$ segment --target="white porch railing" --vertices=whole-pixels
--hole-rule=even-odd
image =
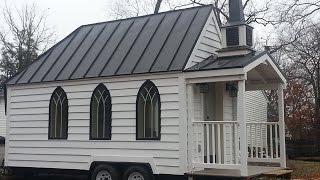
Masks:
[[[196,121],[193,123],[194,133],[194,150],[194,155],[193,160],[198,166],[206,168],[215,168],[219,167],[230,168],[239,165],[239,138],[238,134],[239,126],[236,121]]]
[[[285,132],[280,132],[279,123],[277,122],[249,122],[251,123],[247,123],[247,130],[248,152],[248,161],[251,162],[280,162],[280,133],[284,133]]]
[[[193,130],[194,134],[193,139],[193,161],[195,166],[205,168],[239,168],[240,164],[240,139],[239,135],[241,130],[237,121],[195,121],[193,124]],[[280,162],[280,133],[279,122],[247,122],[246,125],[247,129],[248,153],[248,162]]]

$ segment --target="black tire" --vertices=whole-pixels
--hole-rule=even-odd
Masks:
[[[129,176],[134,173],[136,172],[140,173],[143,177],[144,180],[152,180],[154,179],[153,176],[152,172],[149,170],[150,169],[145,167],[139,166],[132,166],[128,168],[123,175],[123,176],[122,180],[128,180]]]
[[[91,178],[89,179],[94,180],[96,180],[97,177],[96,177],[100,171],[104,170],[108,171],[111,176],[112,180],[118,180],[120,179],[120,175],[116,168],[113,167],[109,165],[103,164],[102,165],[98,165],[98,166],[94,168],[93,172],[91,174]]]

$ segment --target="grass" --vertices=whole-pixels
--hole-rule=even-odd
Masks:
[[[313,179],[320,178],[320,162],[309,161],[293,160],[289,160],[287,163],[288,167],[292,169],[293,171],[292,175],[292,179]]]

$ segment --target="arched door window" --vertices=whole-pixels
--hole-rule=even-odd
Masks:
[[[99,84],[95,89],[93,92],[91,99],[90,110],[90,139],[99,140],[110,140],[111,138],[111,97],[109,92],[105,85],[101,84]]]
[[[59,86],[54,91],[51,97],[49,107],[49,139],[67,139],[68,135],[68,101],[67,96],[64,90]]]
[[[157,88],[154,83],[149,80],[147,80],[140,88],[140,89],[137,96],[136,113],[137,117],[136,124],[136,138],[139,140],[160,140],[160,125],[161,127],[160,118],[160,97],[159,92]]]

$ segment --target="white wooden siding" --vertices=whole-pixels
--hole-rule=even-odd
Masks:
[[[266,98],[262,91],[246,91],[246,109],[245,107],[246,112],[247,122],[266,122],[267,120],[267,103],[268,103]],[[236,111],[235,112],[237,98],[234,98],[230,97],[227,91],[224,91],[224,99],[223,104],[224,110],[224,121],[230,121],[237,120],[233,117],[235,117]]]
[[[245,108],[246,114],[246,122],[266,122],[267,120],[267,100],[262,91],[246,91],[246,104]],[[223,118],[224,121],[234,121],[236,120],[237,98],[232,98],[227,91],[224,91],[224,99],[223,104],[224,109]],[[256,143],[260,146],[262,146],[260,140],[261,131],[260,128],[256,128],[257,133],[255,135],[255,131],[250,131],[252,132],[251,136],[252,136],[252,139],[256,139]],[[228,139],[226,139],[226,143],[227,149],[233,148],[233,144],[232,142],[228,142]],[[232,132],[230,128],[226,128],[226,138],[228,134]],[[232,156],[228,156],[226,161],[230,161]],[[250,142],[248,138],[248,144],[252,143]],[[261,139],[265,139],[264,137]],[[250,132],[249,130],[248,133]],[[264,134],[266,133],[261,133]],[[231,151],[226,151],[229,152]]]
[[[159,173],[164,174],[183,174],[180,168],[179,139],[179,87],[178,76],[172,74],[170,75],[158,75],[145,77],[115,78],[108,78],[101,80],[71,81],[67,82],[39,84],[35,85],[25,85],[9,87],[10,100],[8,105],[10,109],[9,124],[9,139],[7,143],[8,148],[6,166],[36,167],[78,169],[88,170],[90,160],[92,156],[119,156],[152,157]],[[136,141],[136,96],[140,87],[146,79],[152,80],[158,88],[160,94],[161,104],[161,141]],[[90,99],[94,89],[100,82],[104,83],[109,90],[112,97],[112,140],[109,141],[89,140]],[[67,94],[69,105],[68,140],[48,140],[48,110],[51,94],[57,86],[61,86]]]
[[[268,102],[265,96],[262,91],[247,91],[246,94],[246,112],[247,122],[266,122],[267,120],[267,106]]]
[[[262,91],[247,91],[246,94],[246,112],[247,122],[267,122],[267,107],[268,101]],[[247,133],[248,135],[248,145],[251,145],[251,143],[255,144],[255,146],[260,147],[262,147],[266,142],[265,143],[266,138],[265,136],[267,132],[266,131],[266,127],[254,126],[254,128],[252,127],[254,129],[248,129]],[[251,142],[251,140],[254,140],[254,142]],[[263,136],[261,139],[261,134]],[[263,139],[263,142],[260,140]]]
[[[200,62],[212,55],[217,54],[217,50],[221,49],[221,33],[218,25],[216,20],[214,12],[212,11],[208,18],[208,19],[201,33],[193,51],[191,54],[190,58],[187,63],[185,69],[187,69],[192,66],[199,62]]]
[[[2,96],[0,96],[0,136],[5,137],[6,137],[6,123],[5,108],[5,104],[4,97]]]

